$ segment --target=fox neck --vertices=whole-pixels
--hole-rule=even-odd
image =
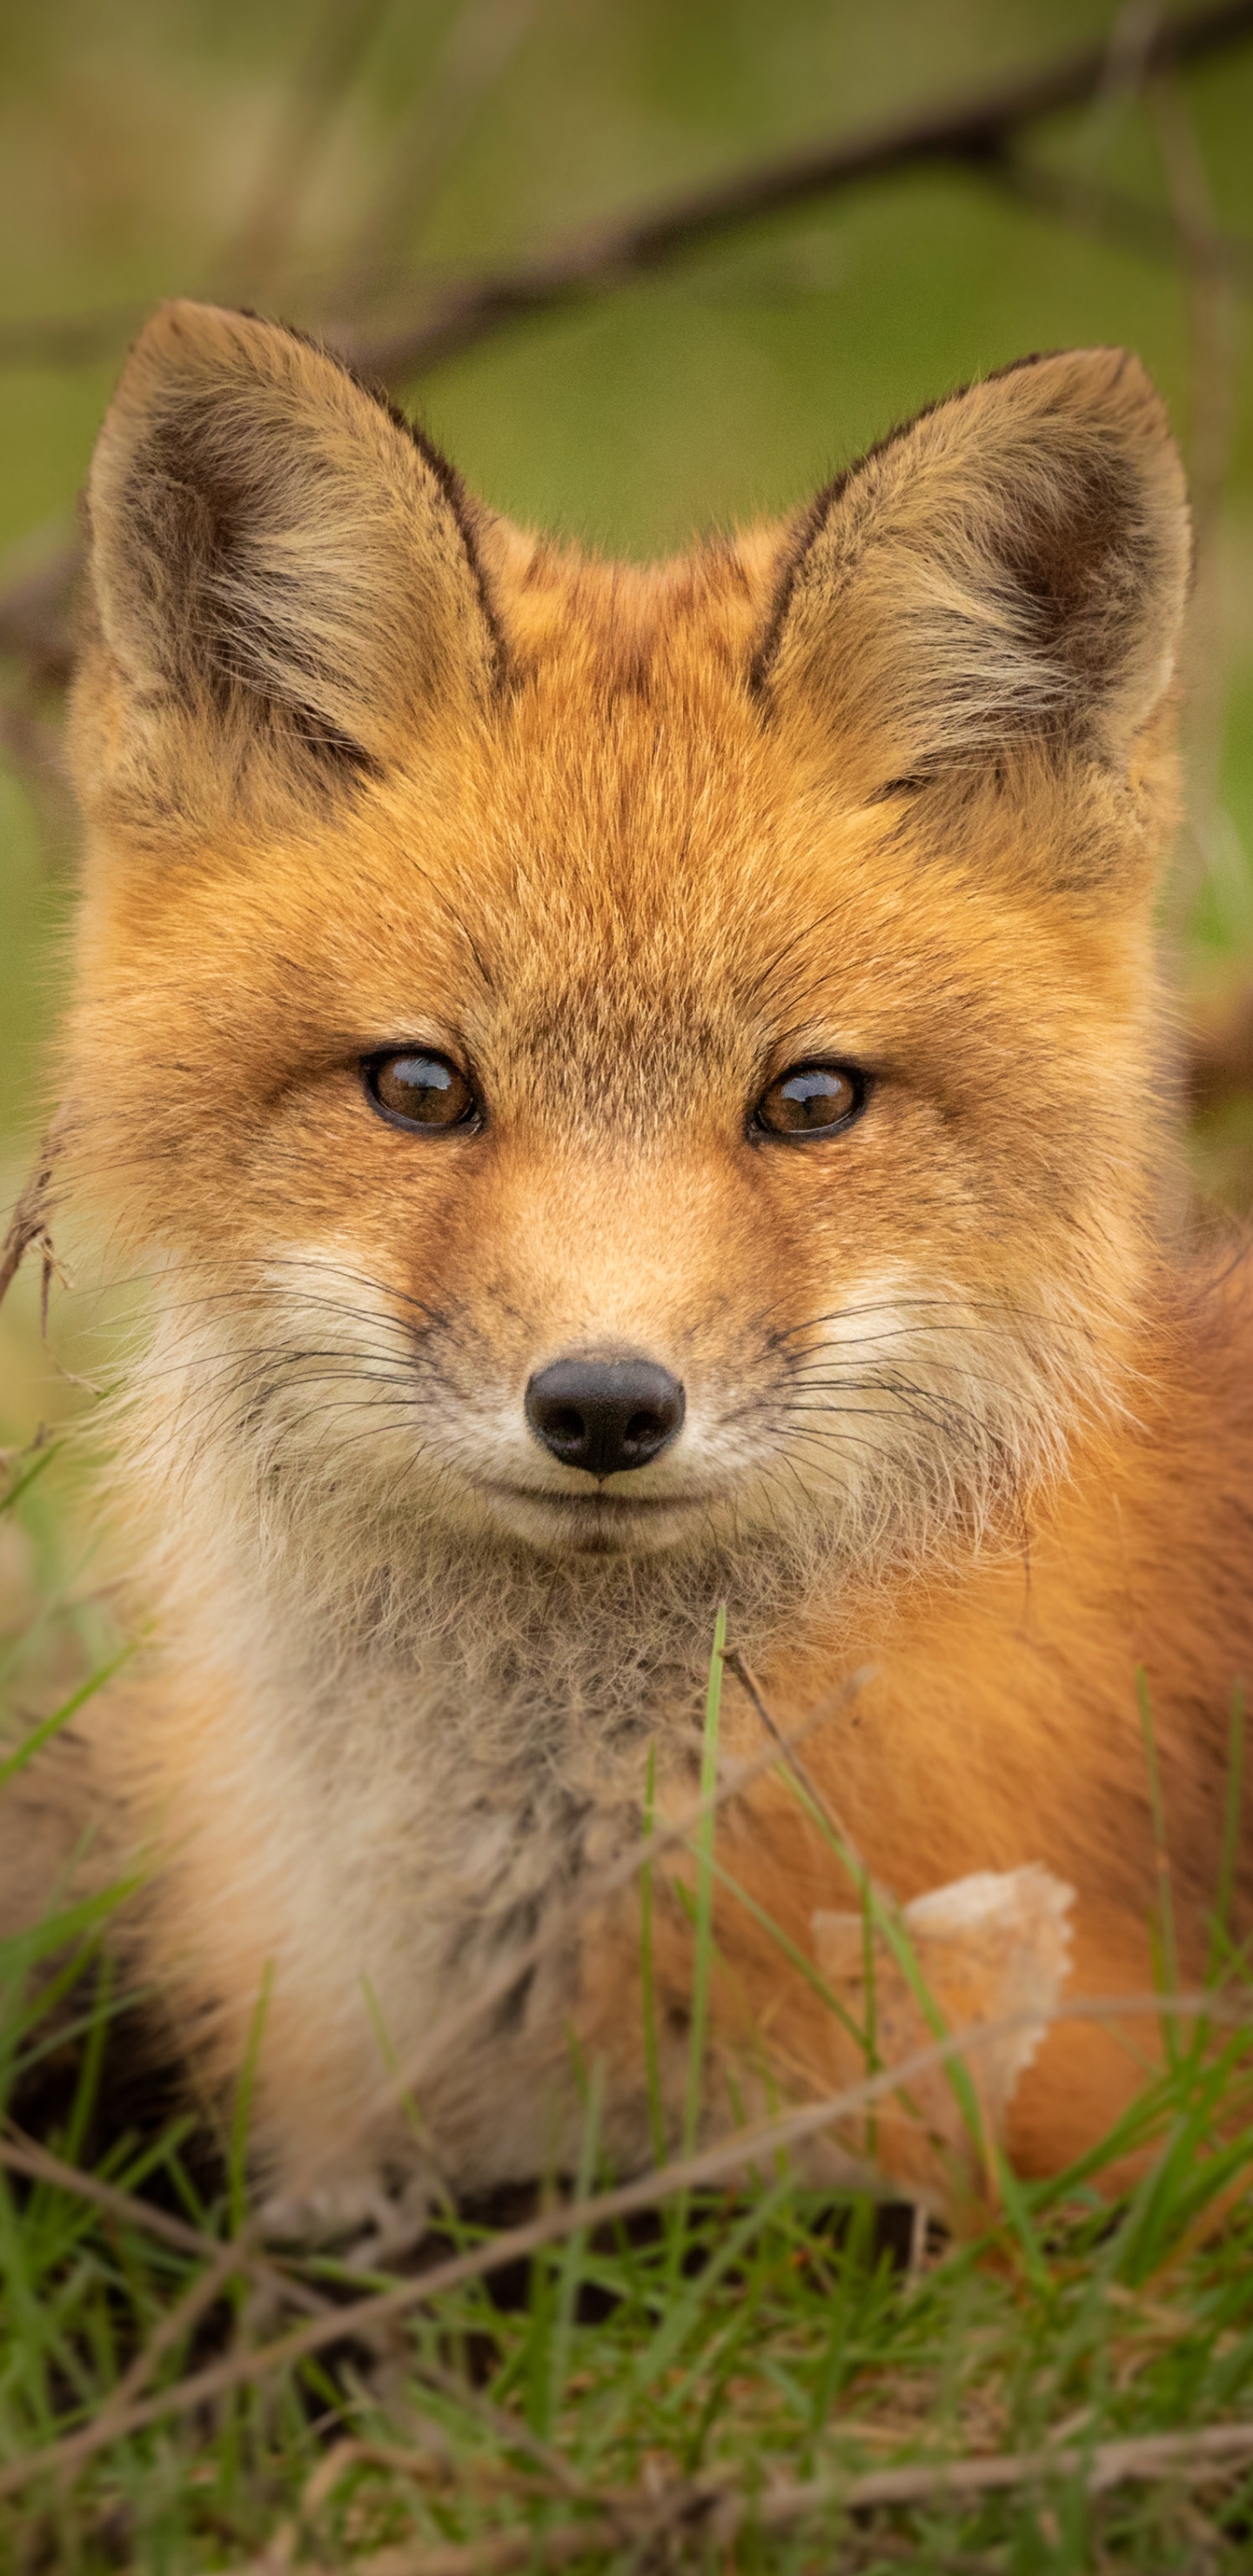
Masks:
[[[686,1551],[680,1556],[591,1555],[547,1560],[517,1544],[403,1526],[373,1533],[369,1561],[341,1550],[321,1525],[314,1536],[239,1523],[208,1552],[186,1545],[186,1526],[162,1552],[163,1627],[185,1647],[198,1640],[197,1661],[234,1667],[230,1687],[291,1711],[307,1760],[361,1762],[365,1748],[353,1716],[368,1717],[371,1736],[456,1746],[463,1759],[488,1766],[588,1767],[594,1781],[606,1757],[638,1755],[645,1737],[661,1734],[677,1752],[698,1746],[718,1608],[725,1603],[730,1635],[752,1665],[768,1665],[778,1644],[813,1622],[813,1568],[780,1551]]]

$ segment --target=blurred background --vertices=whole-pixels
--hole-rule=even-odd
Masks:
[[[890,424],[978,373],[1033,349],[1101,340],[1138,348],[1165,392],[1194,477],[1200,549],[1191,649],[1190,808],[1165,924],[1181,948],[1198,1038],[1196,1154],[1205,1189],[1235,1205],[1253,1198],[1253,1129],[1237,996],[1253,984],[1253,406],[1247,310],[1253,283],[1253,8],[1111,6],[1107,0],[586,0],[11,0],[0,16],[0,1149],[0,1202],[11,1205],[31,1157],[49,1084],[74,866],[74,826],[58,763],[76,498],[121,351],[151,302],[174,292],[249,303],[320,333],[386,379],[493,504],[605,548],[643,556],[707,529],[791,506]],[[0,1313],[0,1444],[16,1452],[73,1400],[38,1342],[36,1278]],[[872,133],[884,138],[872,173],[745,218],[743,175]],[[728,183],[725,221],[633,253],[627,235],[636,217]],[[542,269],[554,254],[587,285],[531,312],[504,294],[474,301],[474,280]],[[1067,107],[1030,114],[1036,77],[1076,60]],[[1210,42],[1177,52],[1169,30],[1205,20]],[[919,154],[918,120],[946,128],[951,148]],[[988,100],[996,111],[972,136],[959,111]]]

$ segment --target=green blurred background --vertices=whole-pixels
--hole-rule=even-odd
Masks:
[[[1007,80],[1086,41],[1110,40],[1107,76],[1086,107],[1035,127],[1022,144],[1046,208],[983,173],[945,168],[884,178],[740,233],[575,311],[518,324],[400,390],[491,503],[601,546],[641,554],[682,544],[692,532],[790,505],[897,418],[979,372],[1031,349],[1097,341],[1133,344],[1163,386],[1197,479],[1203,545],[1193,638],[1192,805],[1172,908],[1198,992],[1245,975],[1253,950],[1253,414],[1245,303],[1253,275],[1253,39],[1177,76],[1135,77],[1156,9],[1092,0],[585,0],[42,0],[11,0],[0,19],[0,588],[34,580],[64,542],[119,354],[146,305],[174,291],[253,303],[313,329],[385,332],[422,311],[439,280],[525,259],[585,226],[770,157]],[[0,666],[0,1196],[11,1200],[38,1129],[73,877],[73,822],[57,770],[56,696],[20,654]],[[30,1290],[2,1319],[0,1441],[21,1439],[58,1398],[34,1344]],[[1250,1111],[1239,1099],[1212,1115],[1199,1147],[1206,1177],[1233,1198],[1244,1188]]]

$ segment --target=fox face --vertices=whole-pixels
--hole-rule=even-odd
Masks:
[[[883,1582],[1016,1522],[1063,1466],[1074,1425],[1132,1400],[1121,1359],[1157,1234],[1168,1135],[1169,1055],[1151,948],[1154,866],[1174,809],[1169,690],[1188,556],[1180,470],[1155,397],[1135,362],[1105,351],[1031,362],[939,407],[828,489],[805,515],[648,571],[592,563],[524,536],[468,500],[445,463],[340,368],[292,335],[246,317],[171,306],[138,342],[98,448],[90,495],[93,593],[74,732],[89,844],[63,1131],[75,1179],[158,1281],[152,1350],[137,1370],[144,1471],[168,1518],[197,1510],[259,1562],[276,1550],[314,1592],[335,1563],[340,1618],[381,1619],[433,1554],[502,1584],[598,1586],[625,1600],[644,1579],[781,1597]]]

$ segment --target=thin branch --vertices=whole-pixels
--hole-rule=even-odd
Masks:
[[[1108,94],[1112,62],[1120,65],[1120,83],[1203,60],[1253,36],[1253,0],[1211,0],[1213,5],[1161,21],[1137,47],[1131,68],[1105,43],[1079,49],[1054,64],[975,94],[780,160],[749,167],[661,207],[583,232],[542,259],[486,275],[445,291],[420,320],[382,338],[327,325],[328,340],[384,381],[404,383],[519,320],[608,292],[760,219],[829,197],[850,186],[913,168],[955,163],[1001,175],[1014,140],[1040,121]],[[101,355],[103,334],[131,325],[136,308],[126,307],[105,315],[21,320],[0,328],[0,361]],[[1154,250],[1177,248],[1177,230],[1169,214],[1144,207],[1134,216]]]
[[[755,165],[649,213],[584,233],[531,266],[490,274],[446,296],[424,320],[381,341],[338,334],[350,355],[386,383],[402,385],[514,322],[606,293],[766,216],[784,212],[873,178],[940,163],[980,165],[1000,157],[1020,131],[1099,94],[1107,81],[1110,47],[1105,43],[1075,51],[1053,65],[963,99],[777,162]],[[1190,63],[1253,36],[1253,0],[1217,0],[1217,4],[1161,23],[1139,56],[1144,76],[1168,66]]]
[[[63,688],[70,678],[74,656],[72,603],[80,566],[79,547],[73,543],[56,546],[36,570],[19,573],[0,593],[0,654],[23,664],[27,679],[40,687]]]
[[[380,26],[388,0],[325,0],[297,71],[254,200],[232,244],[222,255],[223,270],[245,293],[273,275],[286,250],[309,181],[345,101],[350,85]]]
[[[152,2333],[110,2393],[92,2425],[100,2448],[112,2438],[111,2428],[150,2383],[161,2361],[188,2337],[217,2302],[229,2282],[247,2270],[248,2259],[237,2243],[225,2243],[201,2271],[193,2275],[178,2298],[163,2310]]]
[[[1242,2464],[1253,2456],[1253,2422],[1213,2425],[1195,2431],[1130,2437],[1085,2448],[1076,2444],[1043,2446],[1031,2452],[962,2458],[886,2469],[853,2479],[840,2490],[833,2481],[813,2482],[808,2492],[801,2486],[761,2499],[760,2517],[766,2528],[838,2501],[853,2512],[981,2494],[1064,2478],[1080,2479],[1088,2493],[1096,2494],[1126,2482],[1149,2482]]]
[[[552,2567],[621,2549],[625,2523],[639,2552],[667,2543],[666,2564],[676,2541],[702,2550],[728,2548],[743,2532],[780,2532],[809,2520],[839,2521],[880,2511],[971,2500],[995,2493],[1075,2482],[1090,2496],[1126,2485],[1169,2481],[1210,2482],[1239,2470],[1253,2459],[1253,2423],[1235,2421],[1174,2433],[1127,2437],[1091,2446],[1048,2443],[1028,2452],[966,2455],[850,2476],[837,2474],[802,2482],[782,2482],[752,2496],[726,2481],[688,2480],[652,2494],[614,2495],[615,2520],[602,2517],[542,2529],[518,2528],[464,2543],[390,2547],[353,2560],[355,2576],[512,2576],[510,2571]],[[269,2554],[234,2571],[234,2576],[274,2576],[278,2561]]]
[[[1110,187],[1084,173],[1050,166],[1036,157],[1009,150],[1002,155],[989,155],[981,174],[1034,211],[1106,238],[1113,246],[1150,259],[1203,262],[1246,294],[1253,290],[1253,242],[1215,229],[1198,230],[1176,207],[1156,203]]]
[[[411,2375],[450,2399],[491,2435],[497,2450],[496,2474],[507,2475],[500,2466],[508,2452],[527,2456],[542,2476],[527,2481],[531,2493],[610,2514],[619,2545],[629,2544],[634,2534],[628,2512],[620,2515],[614,2500],[578,2472],[567,2459],[518,2416],[497,2405],[459,2374],[424,2355],[405,2357]],[[271,2538],[262,2563],[268,2576],[277,2576],[293,2564],[297,2550],[310,2538],[314,2514],[324,2506],[345,2474],[358,2465],[373,2465],[400,2475],[429,2476],[434,2464],[430,2451],[407,2453],[393,2446],[350,2436],[336,2443],[313,2470],[298,2500],[295,2513]],[[470,2471],[471,2480],[482,2485],[481,2455]],[[517,2489],[523,2482],[515,2476],[509,2481]]]
[[[1227,989],[1216,998],[1199,1001],[1194,1010],[1189,1069],[1189,1102],[1194,1111],[1212,1111],[1238,1095],[1253,1091],[1253,995],[1243,977],[1234,990]]]
[[[131,301],[64,315],[38,313],[28,317],[16,316],[0,322],[0,368],[68,368],[92,364],[110,355],[140,325],[150,305]]]
[[[57,840],[69,840],[73,825],[74,807],[65,759],[63,735],[59,723],[30,704],[0,696],[0,746],[13,772],[24,784],[32,800],[46,816],[49,837],[55,829]]]
[[[138,2197],[96,2175],[81,2171],[34,2141],[0,2138],[0,2167],[27,2180],[58,2189],[94,2207],[116,2222],[126,2224],[215,2269],[230,2255],[230,2269],[272,2297],[277,2295],[311,2315],[324,2316],[331,2303],[287,2271],[281,2261],[267,2256],[243,2238],[227,2244],[146,2200]]]
[[[370,294],[371,282],[395,281],[397,257],[410,250],[485,102],[501,83],[531,27],[537,0],[463,0],[447,32],[429,76],[411,102],[391,147],[390,162],[348,262],[354,292],[345,299],[350,305]]]

